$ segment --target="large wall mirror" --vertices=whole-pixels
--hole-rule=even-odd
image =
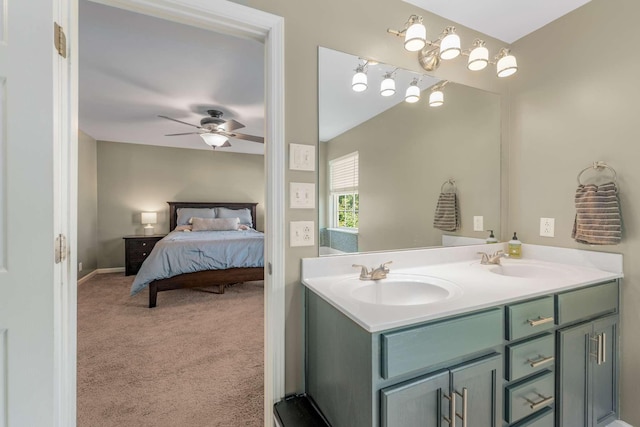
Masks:
[[[474,217],[483,216],[483,230],[494,229],[497,237],[500,229],[500,154],[501,150],[500,95],[401,69],[388,64],[372,63],[356,56],[326,48],[319,47],[319,186],[318,191],[320,255],[481,243],[489,236],[489,231],[474,231]],[[459,224],[453,232],[434,227],[434,219],[441,194],[455,191],[459,212]],[[367,89],[358,93],[352,89],[353,77],[359,65],[363,65],[367,75]],[[390,96],[381,96],[381,84],[385,74],[391,74],[395,84],[395,93]],[[405,102],[406,90],[413,83],[420,88],[420,100],[414,103]],[[440,87],[445,102],[436,108],[429,105],[429,95]],[[449,206],[440,205],[445,219],[449,216]]]

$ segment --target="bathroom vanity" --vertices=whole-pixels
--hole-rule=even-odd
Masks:
[[[527,246],[524,251],[540,255],[539,259],[507,260],[500,265],[484,266],[474,259],[475,252],[484,248],[450,248],[357,255],[303,260],[303,282],[307,288],[306,326],[307,338],[307,391],[333,427],[366,427],[460,426],[465,427],[530,426],[604,426],[617,418],[619,278],[622,270],[619,255],[605,254],[600,258],[584,251]],[[395,267],[385,280],[360,281],[356,272],[346,273],[353,263],[374,265],[393,259]]]

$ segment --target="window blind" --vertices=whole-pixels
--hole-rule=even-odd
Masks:
[[[330,192],[348,192],[357,191],[358,187],[358,179],[359,171],[358,167],[359,161],[358,151],[330,161]]]

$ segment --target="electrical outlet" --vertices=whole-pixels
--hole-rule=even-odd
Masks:
[[[314,241],[314,235],[315,225],[314,221],[290,221],[290,247],[307,246],[313,246],[315,242]]]
[[[540,236],[547,237],[554,237],[555,235],[555,219],[553,218],[540,218]]]
[[[82,272],[83,268],[83,266],[82,262],[79,262],[78,265],[78,271],[81,272]]]
[[[483,220],[483,216],[474,216],[473,219],[473,227],[474,231],[484,231]]]
[[[313,209],[315,206],[315,184],[311,183],[300,183],[290,182],[290,208],[295,209]]]

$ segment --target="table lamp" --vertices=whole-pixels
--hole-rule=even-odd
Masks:
[[[154,228],[151,224],[157,223],[157,212],[141,212],[141,223],[146,224],[144,228],[144,235],[149,236],[154,234]]]

